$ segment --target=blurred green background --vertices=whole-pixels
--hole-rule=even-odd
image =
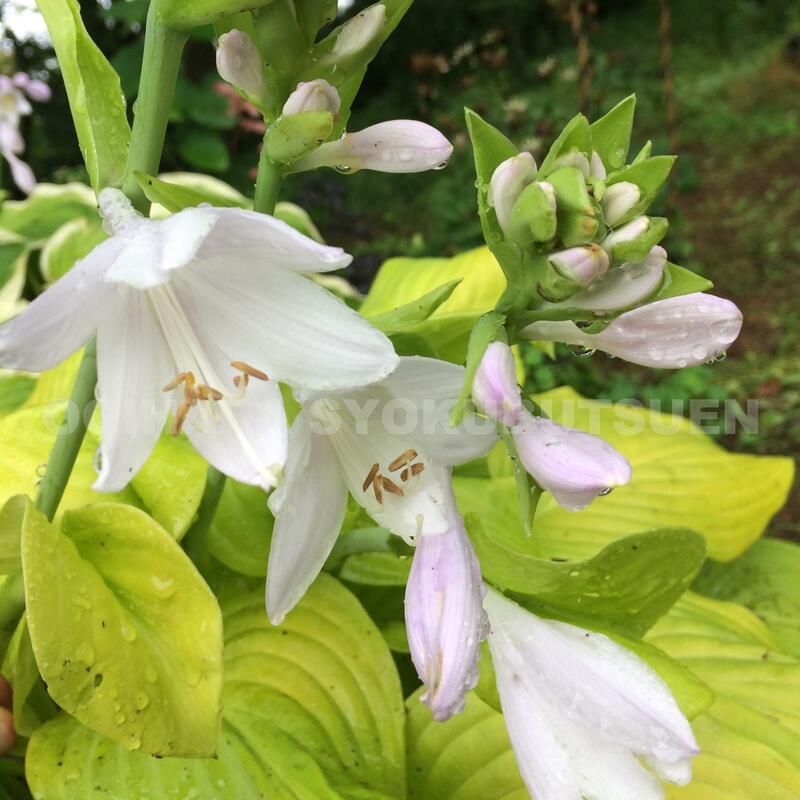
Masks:
[[[388,176],[364,172],[345,177],[329,170],[288,179],[284,196],[306,207],[328,240],[348,248],[356,257],[348,278],[363,290],[382,261],[393,255],[449,255],[483,243],[475,208],[471,155],[463,122],[463,106],[471,106],[537,156],[547,148],[554,134],[579,109],[594,117],[633,91],[639,97],[633,152],[650,137],[656,153],[678,152],[681,158],[662,206],[673,222],[666,244],[671,259],[714,280],[717,293],[734,299],[746,314],[743,333],[725,362],[668,373],[639,369],[599,355],[584,361],[559,348],[553,360],[532,348],[524,351],[530,390],[542,391],[567,382],[587,396],[661,403],[664,410],[681,412],[690,398],[759,400],[758,432],[718,433],[728,447],[752,452],[796,455],[800,449],[800,21],[799,0],[734,0],[699,3],[695,0],[469,0],[418,0],[371,67],[351,119],[350,130],[397,116],[422,119],[442,129],[456,146],[452,161],[445,171],[409,176]],[[248,193],[258,154],[262,124],[215,76],[212,30],[200,30],[190,42],[174,104],[163,169],[212,173]],[[2,0],[0,69],[33,71],[53,85],[54,99],[25,121],[26,157],[41,181],[85,180],[57,67],[30,0]],[[135,100],[147,0],[81,0],[86,27],[120,73],[130,107]],[[796,489],[789,504],[773,523],[773,534],[800,539],[800,492]],[[340,4],[340,15],[349,16],[367,3]],[[6,175],[3,188],[14,193]]]

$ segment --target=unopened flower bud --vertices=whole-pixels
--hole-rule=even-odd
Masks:
[[[613,261],[618,263],[627,262],[637,262],[643,260],[654,246],[660,242],[666,234],[668,227],[668,222],[665,218],[640,216],[613,231],[603,240],[602,245]]]
[[[510,428],[516,423],[522,411],[521,393],[516,378],[516,367],[512,350],[507,344],[497,341],[490,344],[484,354],[474,378],[472,388],[472,397],[478,409],[488,417]]]
[[[429,706],[435,720],[444,721],[464,709],[465,695],[477,684],[480,643],[489,630],[482,604],[485,588],[481,579],[479,566],[471,543],[455,505],[455,500],[450,489],[445,500],[449,527],[443,533],[435,534],[422,533],[418,540],[406,589],[405,614],[409,645],[413,663],[427,690],[421,699]],[[450,476],[445,473],[443,483],[449,486]]]
[[[737,339],[742,323],[742,314],[735,304],[725,299],[702,293],[693,293],[662,300],[644,305],[620,315],[599,333],[589,334],[568,321],[532,323],[523,330],[523,337],[538,340],[556,341],[604,352],[632,363],[654,368],[680,368],[697,365],[717,359]]]
[[[242,31],[234,29],[219,37],[216,55],[217,68],[220,75],[224,80],[256,99],[262,96],[264,84],[263,69],[260,54],[255,44],[248,34]]]
[[[580,213],[564,211],[558,215],[558,235],[565,247],[571,247],[592,242],[598,234],[600,223],[596,216]]]
[[[381,2],[366,8],[342,25],[333,46],[329,59],[335,63],[344,61],[359,54],[375,41],[386,21],[386,8]]]
[[[339,95],[335,87],[322,78],[306,82],[301,82],[288,98],[282,110],[282,116],[291,115],[306,112],[329,112],[333,115],[338,114],[341,104]]]
[[[590,177],[604,181],[607,176],[606,168],[600,156],[596,151],[593,150],[590,165]]]
[[[588,286],[596,278],[603,274],[608,268],[609,260],[605,251],[598,245],[593,244],[585,246],[572,248],[551,254],[548,259],[550,264],[564,277],[583,287]]]
[[[580,430],[565,427],[543,417],[535,417],[524,410],[513,435],[519,458],[527,471],[545,491],[550,492],[558,504],[568,510],[577,510],[586,506],[599,495],[607,493],[615,487],[628,483],[632,474],[630,463],[610,445],[598,437]]]
[[[636,206],[640,202],[642,195],[640,188],[634,183],[623,181],[607,187],[606,191],[601,202],[605,221],[610,226],[614,226],[624,221],[626,217]]]
[[[513,208],[525,187],[534,182],[537,172],[537,165],[532,155],[527,152],[523,152],[504,161],[495,169],[491,179],[487,198],[490,206],[494,208],[501,229],[507,234]]]
[[[33,100],[39,102],[46,102],[50,100],[52,95],[51,89],[47,84],[40,80],[30,78],[26,73],[18,72],[13,76],[12,81],[17,88],[21,89]]]
[[[537,242],[545,242],[551,240],[555,235],[557,227],[556,207],[557,207],[555,192],[552,185],[546,182],[534,182],[527,185],[522,191],[513,207],[510,218],[505,231],[507,238],[524,247]]]
[[[586,155],[577,149],[574,149],[567,153],[560,155],[553,163],[551,171],[563,167],[571,167],[576,169],[586,177],[591,177],[591,168],[589,160]]]
[[[362,169],[391,173],[411,173],[443,168],[447,164],[453,149],[452,145],[438,130],[424,123],[411,120],[395,120],[376,124],[358,132],[348,134],[336,141],[327,142],[291,166],[293,172],[300,172],[324,166],[332,167],[346,175]]]
[[[586,185],[586,181],[582,173],[574,167],[562,167],[548,174],[548,181],[553,187],[559,209],[591,216],[595,216],[595,210]]]

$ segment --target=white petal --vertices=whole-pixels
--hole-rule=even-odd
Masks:
[[[340,248],[323,245],[302,234],[284,222],[272,216],[241,209],[229,208],[207,208],[199,210],[216,218],[213,234],[206,239],[199,254],[199,260],[219,260],[219,270],[230,273],[232,281],[248,282],[267,272],[280,269],[303,273],[326,272],[343,268],[351,263],[352,257]],[[190,209],[179,213],[188,214]]]
[[[488,202],[495,210],[498,222],[501,228],[506,231],[514,205],[525,187],[534,181],[537,173],[537,165],[532,155],[528,152],[523,152],[500,163],[493,173],[491,179],[488,194]]]
[[[83,346],[94,335],[102,319],[119,315],[121,295],[117,286],[103,282],[104,273],[120,248],[120,242],[110,240],[99,245],[85,258],[76,264],[68,273],[25,308],[18,316],[0,328],[0,366],[37,372],[52,368]]]
[[[414,433],[432,461],[440,465],[453,466],[484,456],[495,444],[497,437],[495,425],[491,421],[473,414],[467,414],[463,422],[455,427],[450,424],[449,415],[461,391],[465,375],[464,367],[432,358],[415,356],[401,358],[397,369],[380,383],[394,399],[415,406],[418,411],[418,424]]]
[[[421,532],[442,533],[448,528],[444,488],[424,450],[410,435],[398,414],[397,432],[393,433],[386,429],[394,424],[391,418],[384,416],[380,402],[366,391],[357,396],[342,398],[330,397],[314,400],[307,405],[313,416],[315,429],[324,435],[328,435],[339,460],[344,479],[351,494],[373,519],[411,544]],[[422,473],[402,481],[401,470],[390,470],[389,466],[396,458],[409,449],[416,450],[415,462],[424,466]],[[376,495],[373,484],[363,489],[364,483],[374,464],[378,464],[379,472],[403,489],[400,497],[386,490]]]
[[[271,622],[277,626],[301,598],[319,573],[337,538],[343,521],[347,503],[347,489],[339,474],[338,460],[327,438],[311,432],[308,410],[303,409],[292,425],[285,480],[270,499],[270,506],[276,517],[270,549],[266,589],[266,607]]]
[[[230,273],[202,264],[196,269],[181,272],[174,280],[175,292],[180,291],[186,310],[195,330],[202,330],[234,359],[245,361],[268,373],[271,378],[296,386],[314,389],[335,389],[361,385],[380,380],[396,367],[398,360],[390,341],[363,318],[325,290],[302,276],[279,270],[258,270],[245,281],[235,268]]]
[[[193,444],[206,460],[222,472],[240,482],[260,486],[266,490],[275,486],[285,461],[287,452],[288,429],[282,396],[277,382],[252,379],[241,397],[214,402],[200,403],[188,413],[184,429]],[[195,332],[221,384],[217,389],[227,393],[232,392],[234,377],[238,374],[229,364],[239,358],[225,348],[225,341],[216,342],[204,330],[195,328]],[[180,388],[175,392],[180,396]]]
[[[98,331],[97,354],[102,424],[101,467],[94,489],[101,491],[119,491],[130,481],[149,456],[162,430],[167,415],[169,399],[161,390],[174,374],[175,368],[159,326],[146,295],[135,290],[126,290],[124,310],[102,322]]]

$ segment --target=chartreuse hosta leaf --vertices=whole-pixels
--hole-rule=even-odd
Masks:
[[[97,476],[92,462],[100,442],[93,429],[87,433],[58,512],[95,502],[118,501],[147,509],[163,527],[177,539],[185,533],[195,516],[204,489],[206,464],[185,440],[163,435],[146,464],[123,491],[112,495],[97,493],[90,488]],[[0,419],[0,504],[17,494],[33,496],[61,424],[65,417],[66,403],[55,403],[20,409]],[[55,373],[50,388],[55,392],[60,391],[61,381]]]
[[[99,220],[94,192],[82,183],[73,183],[58,185],[42,183],[38,185],[27,199],[19,201],[6,201],[0,208],[0,228],[10,231],[32,242],[39,242],[49,237],[64,224],[79,217],[95,221]]]
[[[540,556],[576,559],[592,556],[608,543],[626,535],[651,529],[687,527],[704,535],[709,556],[720,561],[735,558],[761,535],[770,519],[784,503],[793,478],[792,459],[728,453],[685,418],[630,406],[617,406],[583,398],[569,388],[562,388],[536,397],[555,421],[588,431],[607,440],[632,462],[633,474],[632,482],[577,513],[561,510],[546,493],[542,498],[535,521],[534,544]],[[509,477],[488,481],[475,478],[457,478],[455,484],[462,513],[477,512],[487,533],[500,542],[512,542],[523,536],[516,510],[516,489],[509,462],[505,468]],[[489,463],[496,468],[497,458]]]
[[[726,564],[708,563],[695,584],[697,591],[713,598],[738,602],[744,605],[761,618],[786,650],[800,658],[800,550],[800,546],[791,542],[774,539],[761,539],[737,559]]]
[[[227,589],[221,598],[225,630],[225,680],[222,724],[216,759],[154,759],[141,753],[130,753],[65,715],[47,723],[34,734],[27,751],[26,773],[36,800],[139,800],[146,797],[161,800],[256,800],[400,800],[405,797],[404,715],[399,681],[388,648],[356,599],[335,580],[323,574],[280,628],[271,627],[264,612],[262,582],[247,588]]]
[[[800,792],[800,662],[781,652],[765,627],[742,606],[709,600],[688,593],[652,630],[647,640],[696,674],[714,691],[714,703],[691,721],[703,753],[694,760],[694,781],[686,787],[667,786],[668,800],[752,800],[758,798],[793,800]],[[501,714],[474,694],[470,694],[465,712],[443,724],[435,723],[416,695],[407,700],[409,800],[531,800],[520,779]],[[693,715],[684,702],[696,694],[682,673],[658,670],[674,690],[685,714]]]
[[[711,600],[689,593],[650,632],[647,640],[687,666],[714,690],[716,697],[714,704],[692,723],[703,752],[695,761],[694,782],[687,788],[668,788],[669,800],[750,800],[757,798],[792,800],[800,795],[800,661],[785,653],[767,628],[750,611],[737,604]]]
[[[686,529],[662,530],[625,537],[606,546],[600,553],[584,561],[556,562],[535,557],[532,538],[502,539],[496,540],[484,530],[476,514],[467,517],[467,526],[481,564],[483,576],[522,605],[541,616],[552,617],[583,626],[635,637],[641,636],[686,590],[702,566],[705,555],[705,543],[700,535]]]
[[[82,21],[78,0],[37,0],[37,6],[46,21],[63,77],[80,146],[92,185],[98,192],[102,187],[119,185],[125,169],[130,139],[130,128],[127,120],[125,102],[121,89],[119,77],[90,37]]]
[[[34,509],[29,509],[23,525],[21,545],[28,627],[38,667],[53,699],[79,721],[130,749],[161,755],[212,756],[216,749],[222,685],[222,619],[215,597],[182,549],[158,524],[140,510],[120,504],[104,504],[64,513],[61,532]]]
[[[52,282],[63,276],[80,259],[84,258],[97,245],[108,238],[99,220],[91,221],[82,216],[64,224],[46,241],[40,256],[40,268],[43,275],[48,281]]]
[[[448,360],[463,362],[471,329],[480,316],[494,307],[505,287],[506,281],[496,261],[486,247],[473,250],[451,258],[393,258],[383,264],[360,310],[368,319],[386,315],[407,304],[420,302],[431,293],[450,291],[450,283],[460,280],[446,300],[436,307],[428,317],[405,328],[404,332],[417,334],[431,347],[432,353]]]

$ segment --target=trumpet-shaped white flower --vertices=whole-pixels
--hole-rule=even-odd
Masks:
[[[18,157],[24,150],[25,144],[19,129],[22,117],[32,113],[32,108],[26,95],[35,101],[46,101],[50,99],[51,93],[49,87],[41,81],[32,79],[24,73],[17,73],[14,77],[0,76],[0,152],[9,165],[14,182],[24,193],[30,193],[36,185],[36,180],[32,169]]]
[[[175,417],[174,431],[184,428],[198,450],[214,466],[238,480],[268,488],[274,485],[286,455],[287,426],[277,381],[317,390],[337,389],[383,379],[399,362],[388,339],[353,311],[300,273],[329,271],[346,265],[351,258],[340,249],[320,245],[270,216],[232,208],[190,208],[159,221],[140,217],[120,191],[108,188],[100,193],[100,208],[110,237],[11,321],[0,328],[0,366],[41,372],[56,365],[96,335],[102,424],[101,469],[95,488],[109,492],[122,488],[143,464],[162,430],[171,402]]]
[[[385,379],[359,390],[342,393],[319,393],[304,398],[304,406],[292,425],[284,482],[269,500],[276,519],[269,558],[266,599],[269,618],[277,625],[305,593],[326,560],[341,528],[348,491],[374,520],[412,544],[423,534],[444,534],[452,526],[448,517],[447,486],[436,466],[450,466],[468,461],[487,453],[496,440],[494,425],[469,415],[459,427],[450,426],[448,415],[460,392],[465,370],[458,366],[426,357],[404,357],[396,371]]]
[[[566,623],[540,619],[491,589],[484,600],[491,627],[488,639],[506,725],[522,777],[531,795],[538,800],[660,800],[665,796],[659,779],[685,786],[691,779],[691,759],[700,752],[690,726],[665,683],[647,664],[607,637]]]
[[[703,293],[692,293],[646,304],[620,315],[599,333],[589,334],[570,321],[549,321],[535,322],[522,330],[524,338],[562,342],[594,350],[600,350],[635,364],[655,368],[681,368],[712,361],[722,355],[738,336],[742,323],[742,314],[735,304],[728,300]]]
[[[449,526],[443,533],[427,534],[424,530],[418,540],[406,590],[405,607],[406,626],[411,656],[420,678],[427,690],[421,698],[430,708],[435,720],[444,721],[464,708],[466,693],[477,684],[480,642],[487,633],[487,620],[482,604],[485,588],[481,578],[479,565],[456,505],[447,468],[437,467],[445,496],[445,512]]]
[[[412,120],[393,120],[376,124],[361,131],[346,134],[339,139],[325,143],[291,165],[291,172],[301,172],[322,167],[331,167],[346,175],[364,169],[388,173],[413,173],[442,168],[446,165],[454,148],[443,134],[426,123]]]

